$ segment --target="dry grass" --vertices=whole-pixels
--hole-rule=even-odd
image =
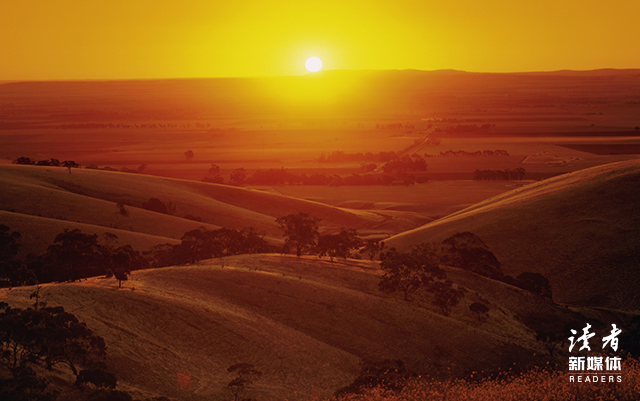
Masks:
[[[523,322],[540,311],[561,321],[575,322],[575,316],[565,309],[537,299],[534,295],[489,280],[451,275],[454,280],[468,288],[468,294],[447,318],[417,295],[412,303],[380,292],[377,287],[380,273],[376,264],[368,261],[340,260],[333,263],[313,257],[299,258],[276,255],[241,255],[220,260],[204,261],[197,265],[138,271],[119,290],[115,279],[94,278],[75,283],[47,284],[42,291],[49,305],[62,305],[105,339],[108,347],[109,366],[118,376],[122,387],[139,396],[162,395],[179,399],[206,400],[224,395],[224,386],[231,380],[225,368],[239,362],[251,363],[264,373],[253,394],[281,399],[297,394],[303,399],[317,396],[326,397],[358,376],[361,361],[379,362],[385,359],[402,359],[411,369],[436,375],[466,375],[476,368],[497,369],[515,362],[531,360],[533,354],[543,352],[533,333]],[[0,291],[0,298],[13,305],[25,307],[31,304],[28,296],[34,289],[25,287]],[[482,321],[468,311],[468,304],[480,299],[490,307],[490,314]],[[190,377],[189,385],[182,388],[177,377]]]
[[[339,399],[345,401],[488,401],[568,401],[587,400],[610,401],[636,401],[640,392],[640,365],[637,359],[628,359],[624,365],[621,382],[617,382],[618,375],[613,376],[614,383],[608,382],[608,375],[605,383],[598,382],[570,382],[568,372],[550,370],[534,369],[518,375],[506,374],[499,377],[478,381],[457,380],[444,382],[421,379],[411,381],[401,392],[396,393],[377,388],[371,389],[362,395],[347,396]],[[592,381],[593,375],[589,375]]]
[[[457,232],[470,231],[482,238],[502,263],[505,273],[515,276],[525,271],[538,272],[550,279],[556,302],[618,309],[631,312],[640,310],[640,301],[636,289],[640,283],[637,274],[637,260],[632,260],[640,246],[640,206],[636,198],[640,190],[640,161],[635,160],[596,167],[542,181],[502,194],[414,230],[403,233],[388,240],[387,245],[405,249],[416,243],[443,239]]]
[[[212,229],[222,227],[239,229],[253,227],[267,234],[267,238],[276,243],[281,242],[281,232],[275,223],[276,218],[301,211],[322,219],[321,230],[338,230],[342,227],[361,229],[375,229],[386,235],[400,232],[407,228],[414,228],[425,221],[422,217],[408,213],[405,220],[396,225],[387,223],[383,229],[375,228],[388,219],[378,214],[365,211],[350,210],[267,192],[235,187],[133,174],[79,169],[74,169],[71,175],[63,168],[6,165],[0,165],[0,180],[3,190],[0,194],[0,204],[4,210],[12,213],[3,213],[7,221],[18,224],[9,228],[22,232],[25,236],[40,232],[47,232],[38,243],[32,239],[34,248],[24,249],[23,253],[42,251],[50,242],[44,242],[57,234],[57,230],[78,223],[94,226],[93,231],[113,231],[120,230],[167,238],[167,242],[179,239],[186,231],[202,226]],[[174,215],[154,213],[141,208],[142,203],[147,201],[152,196],[166,202],[174,202],[178,212]],[[129,213],[128,217],[121,215],[115,203],[124,203]],[[203,223],[183,218],[188,214],[202,218]],[[50,220],[27,218],[27,216],[58,220],[57,228]],[[39,221],[43,223],[42,229],[33,226]],[[28,225],[21,229],[21,223]]]

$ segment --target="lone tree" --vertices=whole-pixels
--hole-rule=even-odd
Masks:
[[[500,280],[504,277],[502,272],[500,263],[484,242],[477,236],[470,232],[460,232],[442,241],[442,263],[447,265],[464,269],[489,278]]]
[[[364,246],[359,252],[362,253],[367,253],[372,262],[376,256],[382,252],[385,246],[384,241],[380,241],[369,239],[367,239]]]
[[[286,237],[284,248],[287,249],[295,248],[297,257],[300,257],[303,251],[307,250],[314,249],[316,245],[316,239],[318,236],[318,225],[321,219],[311,217],[306,213],[300,212],[297,214],[292,214],[278,218],[276,222],[281,230],[284,232],[283,237]]]
[[[184,152],[186,159],[190,160],[194,158],[194,152],[191,150],[187,150],[189,151]]]
[[[262,372],[255,369],[254,365],[246,363],[240,363],[231,366],[227,369],[229,373],[237,373],[237,377],[230,381],[227,385],[227,387],[234,397],[235,401],[240,400],[240,395],[258,378],[262,375]]]
[[[431,284],[437,279],[443,279],[446,277],[445,273],[438,265],[435,258],[427,256],[424,252],[420,252],[417,248],[414,248],[411,253],[400,253],[394,247],[381,255],[382,261],[380,265],[384,273],[379,283],[380,290],[388,293],[397,291],[402,292],[404,296],[404,300],[408,301],[410,293],[414,292],[420,288]]]
[[[552,291],[550,283],[548,279],[542,275],[538,273],[527,272],[524,272],[515,278],[521,283],[520,286],[522,288],[539,294],[552,300]]]
[[[453,288],[453,283],[449,280],[443,281],[437,281],[430,284],[428,289],[433,295],[433,304],[439,308],[444,316],[449,316],[452,307],[456,306],[464,295],[464,289],[459,287],[457,289]]]
[[[78,168],[82,166],[74,161],[65,160],[62,164],[62,167],[64,167],[68,168],[69,172],[70,175],[71,173],[71,168]]]
[[[240,168],[233,170],[231,174],[230,175],[230,184],[232,185],[239,186],[243,185],[247,177],[247,173],[245,169],[243,168]]]

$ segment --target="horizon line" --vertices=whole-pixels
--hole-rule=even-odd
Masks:
[[[329,69],[316,72],[309,72],[296,75],[275,75],[253,76],[223,76],[217,77],[213,76],[187,77],[138,78],[65,78],[43,79],[0,79],[0,85],[11,83],[37,83],[54,82],[58,83],[67,82],[114,82],[119,81],[123,82],[138,81],[160,81],[183,80],[228,80],[257,79],[290,78],[307,77],[321,75],[325,73],[374,73],[397,72],[434,73],[449,73],[499,75],[553,74],[568,73],[573,73],[577,74],[586,73],[609,72],[613,73],[618,72],[632,72],[637,71],[640,75],[640,68],[602,68],[583,70],[566,69],[554,70],[542,70],[499,72],[465,71],[466,70],[450,69],[423,70],[412,68],[405,69]]]

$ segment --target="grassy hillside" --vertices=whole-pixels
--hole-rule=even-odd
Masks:
[[[274,222],[276,218],[301,211],[322,219],[320,231],[338,230],[342,227],[359,229],[384,235],[397,233],[424,223],[424,218],[413,213],[395,213],[391,216],[371,212],[346,209],[262,191],[200,182],[171,179],[144,175],[81,169],[74,169],[70,175],[65,168],[12,165],[0,165],[0,209],[11,213],[3,213],[1,223],[9,225],[11,229],[27,234],[48,232],[42,235],[43,241],[56,234],[73,222],[94,226],[94,231],[108,231],[119,230],[166,238],[166,242],[179,239],[186,231],[202,226],[212,229],[223,227],[238,229],[253,227],[262,232],[273,242],[280,242],[282,233]],[[141,205],[152,197],[175,204],[176,212],[170,215],[144,210]],[[25,247],[22,252],[40,252],[51,242],[40,242],[31,238],[29,248]],[[129,214],[123,216],[117,207],[117,203],[125,204]],[[188,215],[201,218],[203,222],[187,219]],[[43,218],[48,220],[29,218],[25,216]],[[37,222],[42,222],[43,227],[37,227]],[[58,221],[57,226],[50,219]],[[23,229],[22,223],[29,225]],[[394,224],[395,217],[400,217]],[[24,216],[21,220],[17,215]]]
[[[120,378],[120,387],[139,397],[161,395],[183,400],[223,399],[225,386],[232,378],[225,369],[233,364],[247,361],[264,373],[251,394],[278,398],[324,396],[349,383],[358,375],[362,361],[379,363],[385,359],[402,359],[411,370],[438,376],[463,375],[475,370],[493,370],[517,363],[521,368],[537,354],[546,352],[535,340],[534,327],[541,315],[553,322],[580,324],[579,316],[538,296],[467,272],[449,270],[450,278],[467,289],[467,295],[448,317],[439,314],[436,308],[418,296],[411,302],[402,301],[401,296],[383,294],[377,287],[380,273],[376,263],[366,261],[340,260],[333,263],[315,258],[272,255],[242,255],[188,266],[136,271],[122,289],[118,289],[116,279],[94,278],[80,282],[45,285],[42,292],[49,305],[62,305],[105,339],[108,347],[109,366]],[[0,297],[15,306],[29,306],[31,287],[0,291]],[[469,311],[468,304],[483,301],[490,309],[486,317],[480,320]]]
[[[439,241],[457,232],[470,231],[482,238],[502,263],[505,274],[516,276],[524,271],[539,272],[550,279],[555,301],[580,306],[600,307],[636,313],[640,311],[640,298],[636,290],[640,284],[640,204],[637,197],[640,192],[640,160],[635,160],[591,168],[531,184],[495,197],[441,219],[390,238],[386,243],[399,249],[407,249],[414,244],[427,241]]]

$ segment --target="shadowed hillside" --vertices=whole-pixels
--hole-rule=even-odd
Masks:
[[[415,244],[426,241],[441,240],[457,232],[469,231],[481,237],[502,263],[504,272],[514,277],[525,271],[537,272],[550,279],[554,301],[579,306],[599,307],[636,313],[640,308],[640,299],[636,290],[640,284],[637,271],[640,266],[640,203],[637,198],[640,193],[640,160],[605,165],[583,170],[535,183],[503,194],[424,226],[392,237],[387,242],[388,246],[406,249]]]
[[[420,301],[409,302],[377,290],[380,273],[376,262],[344,260],[333,263],[315,258],[272,255],[252,255],[205,261],[197,265],[135,271],[120,291],[115,279],[95,278],[80,282],[43,285],[42,295],[48,304],[63,306],[105,339],[108,349],[108,366],[120,379],[119,386],[139,398],[160,395],[178,399],[207,400],[224,395],[224,388],[231,378],[225,369],[235,363],[248,362],[264,373],[253,394],[281,398],[297,393],[304,398],[314,395],[326,396],[351,382],[358,375],[361,362],[380,363],[386,359],[400,359],[413,371],[443,377],[468,374],[473,370],[494,370],[517,363],[522,368],[537,354],[546,352],[536,340],[531,324],[543,316],[554,322],[578,324],[580,316],[552,303],[540,296],[464,271],[450,271],[451,278],[469,290],[464,299],[446,318],[436,308]],[[0,293],[9,304],[24,307],[32,303],[28,296],[33,288],[23,287]],[[469,311],[468,304],[480,299],[488,306],[489,312],[481,321]]]

